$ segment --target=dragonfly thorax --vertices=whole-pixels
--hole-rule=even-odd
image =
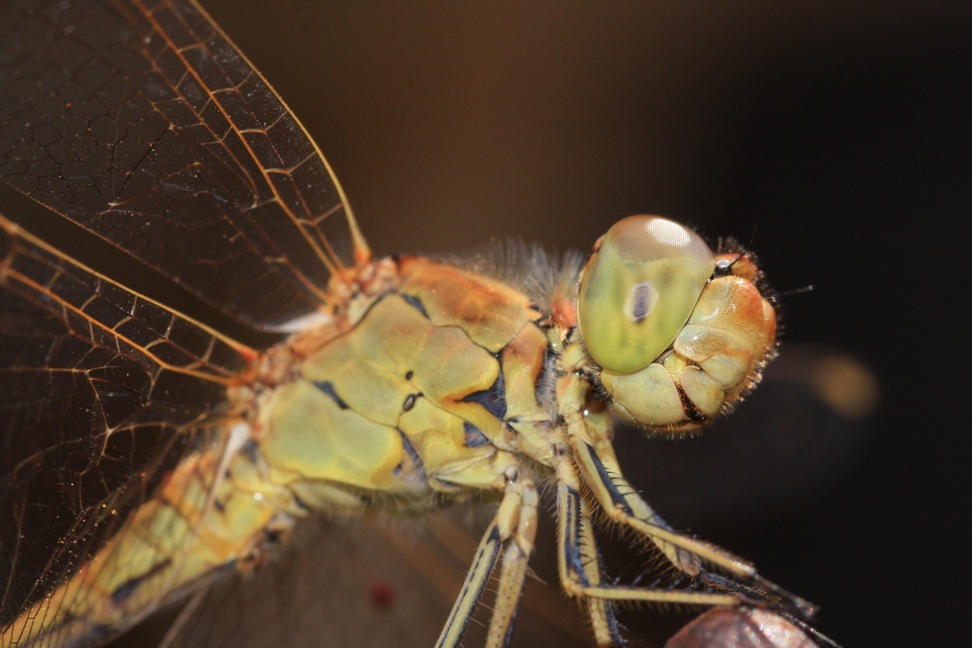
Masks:
[[[291,488],[303,502],[315,508],[361,508],[391,502],[398,508],[423,508],[441,500],[462,499],[471,492],[502,488],[507,470],[523,452],[539,463],[550,463],[558,431],[545,394],[553,383],[546,377],[553,358],[544,317],[523,293],[497,280],[417,257],[396,258],[397,281],[387,282],[380,293],[364,292],[354,295],[339,310],[345,318],[323,332],[300,334],[291,341],[306,353],[308,336],[316,336],[315,349],[300,359],[285,381],[265,390],[254,415],[253,436],[273,483]]]

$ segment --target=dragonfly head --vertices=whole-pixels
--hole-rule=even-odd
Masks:
[[[775,340],[775,312],[755,285],[757,270],[750,256],[715,255],[699,235],[687,227],[659,216],[637,215],[619,221],[598,241],[581,274],[578,298],[578,325],[589,355],[599,367],[598,379],[612,399],[613,410],[631,423],[656,430],[673,431],[693,430],[708,421],[758,380],[759,371]]]

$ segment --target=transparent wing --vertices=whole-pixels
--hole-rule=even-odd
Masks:
[[[226,389],[247,366],[255,353],[78,265],[0,216],[0,537],[0,631],[69,576],[99,549],[141,503],[152,497],[170,470],[191,450],[219,440]]]
[[[74,2],[24,0],[0,6],[0,175],[16,188],[136,257],[238,320],[257,329],[274,329],[325,306],[328,279],[368,259],[369,253],[335,177],[311,138],[268,84],[198,5],[190,0],[133,0]]]

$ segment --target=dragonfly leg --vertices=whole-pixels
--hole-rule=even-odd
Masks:
[[[587,581],[592,586],[601,586],[604,575],[600,554],[593,531],[589,501],[582,499],[580,512],[581,524],[579,535],[579,549]],[[615,617],[613,604],[608,600],[592,597],[586,599],[589,616],[598,646],[624,646],[624,641],[620,635],[617,621]]]
[[[436,645],[441,648],[458,646],[493,571],[503,544],[507,545],[500,574],[500,581],[486,645],[491,648],[501,648],[508,644],[517,610],[521,599],[529,558],[532,551],[536,531],[538,497],[534,483],[530,480],[522,477],[514,466],[506,469],[506,486],[504,496],[496,515],[482,537],[470,570]]]
[[[705,603],[704,597],[716,596],[719,600],[708,605],[769,604],[781,607],[802,618],[811,618],[817,609],[811,603],[786,591],[758,575],[753,565],[712,544],[680,534],[666,524],[623,477],[611,458],[607,460],[613,467],[608,468],[592,445],[578,435],[569,433],[570,444],[580,476],[605,513],[615,522],[629,527],[651,540],[678,570],[716,589],[734,594],[705,595],[694,592],[682,592],[693,595],[693,601],[686,602]],[[702,561],[716,566],[743,582],[737,582],[709,572],[703,568]],[[727,603],[726,597],[736,599]]]
[[[558,563],[562,587],[567,593],[578,597],[608,600],[618,600],[705,605],[740,605],[743,601],[733,595],[703,592],[645,588],[592,582],[588,575],[583,550],[583,528],[586,523],[583,514],[583,501],[578,489],[579,484],[561,479],[558,484]]]
[[[537,525],[537,514],[538,494],[532,482],[526,481],[522,489],[522,500],[516,526],[504,555],[499,584],[486,642],[487,648],[498,648],[508,645],[518,607],[521,600],[529,559],[533,549]],[[502,526],[499,532],[502,538],[503,532]],[[512,522],[512,516],[507,517]]]

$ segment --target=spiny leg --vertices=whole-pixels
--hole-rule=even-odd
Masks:
[[[512,530],[512,538],[504,555],[499,584],[486,642],[487,648],[499,648],[509,643],[518,607],[522,597],[529,559],[533,549],[538,521],[537,516],[538,494],[532,482],[525,480],[516,528]],[[497,519],[504,519],[501,509]],[[504,518],[512,522],[513,516],[509,515]],[[500,536],[504,535],[501,521]]]
[[[586,485],[605,512],[615,522],[626,525],[651,539],[678,569],[706,584],[735,594],[735,604],[746,602],[754,604],[767,603],[779,606],[800,617],[809,618],[817,611],[811,603],[786,591],[758,575],[753,565],[709,543],[681,535],[670,528],[637,493],[621,475],[619,469],[608,470],[593,447],[584,438],[567,430],[577,468]],[[703,569],[699,558],[723,569],[743,582],[726,579]]]
[[[574,454],[574,462],[564,462],[570,466],[554,467],[558,472],[558,479],[576,479],[576,471],[580,470],[582,475],[602,509],[616,523],[626,524],[626,520],[633,519],[657,529],[658,533],[648,533],[642,528],[636,529],[646,536],[675,568],[683,573],[695,577],[701,569],[700,557],[690,551],[693,547],[683,547],[690,540],[675,533],[645,501],[636,495],[627,482],[615,484],[613,477],[621,474],[610,438],[611,425],[602,419],[600,425],[593,424],[582,404],[587,396],[584,383],[566,372],[558,384],[558,398],[562,415],[567,425],[567,440]],[[669,542],[666,535],[682,539]],[[574,477],[559,474],[565,469]]]
[[[562,586],[567,593],[579,597],[618,600],[705,605],[720,605],[733,606],[743,603],[736,595],[718,594],[704,592],[654,589],[640,587],[598,584],[591,583],[585,568],[581,547],[584,521],[582,510],[579,479],[570,462],[565,460],[557,465],[558,487],[558,563]]]
[[[588,584],[592,586],[601,586],[604,575],[600,554],[594,534],[590,513],[590,506],[587,500],[581,500],[581,526],[579,535],[580,549],[584,569]],[[615,646],[619,647],[625,644],[620,634],[612,603],[606,600],[590,597],[587,601],[588,611],[595,635],[598,647]]]
[[[478,548],[476,555],[459,596],[436,644],[440,648],[458,646],[474,611],[488,579],[493,570],[502,543],[500,539],[497,524],[494,520],[487,529]]]
[[[446,624],[436,644],[440,648],[458,646],[492,573],[503,544],[509,543],[503,561],[496,601],[487,637],[487,647],[500,648],[508,644],[519,603],[521,599],[528,561],[533,548],[537,523],[537,507],[538,497],[533,481],[520,478],[517,469],[511,467],[506,470],[506,490],[498,511],[482,538],[472,565]]]

